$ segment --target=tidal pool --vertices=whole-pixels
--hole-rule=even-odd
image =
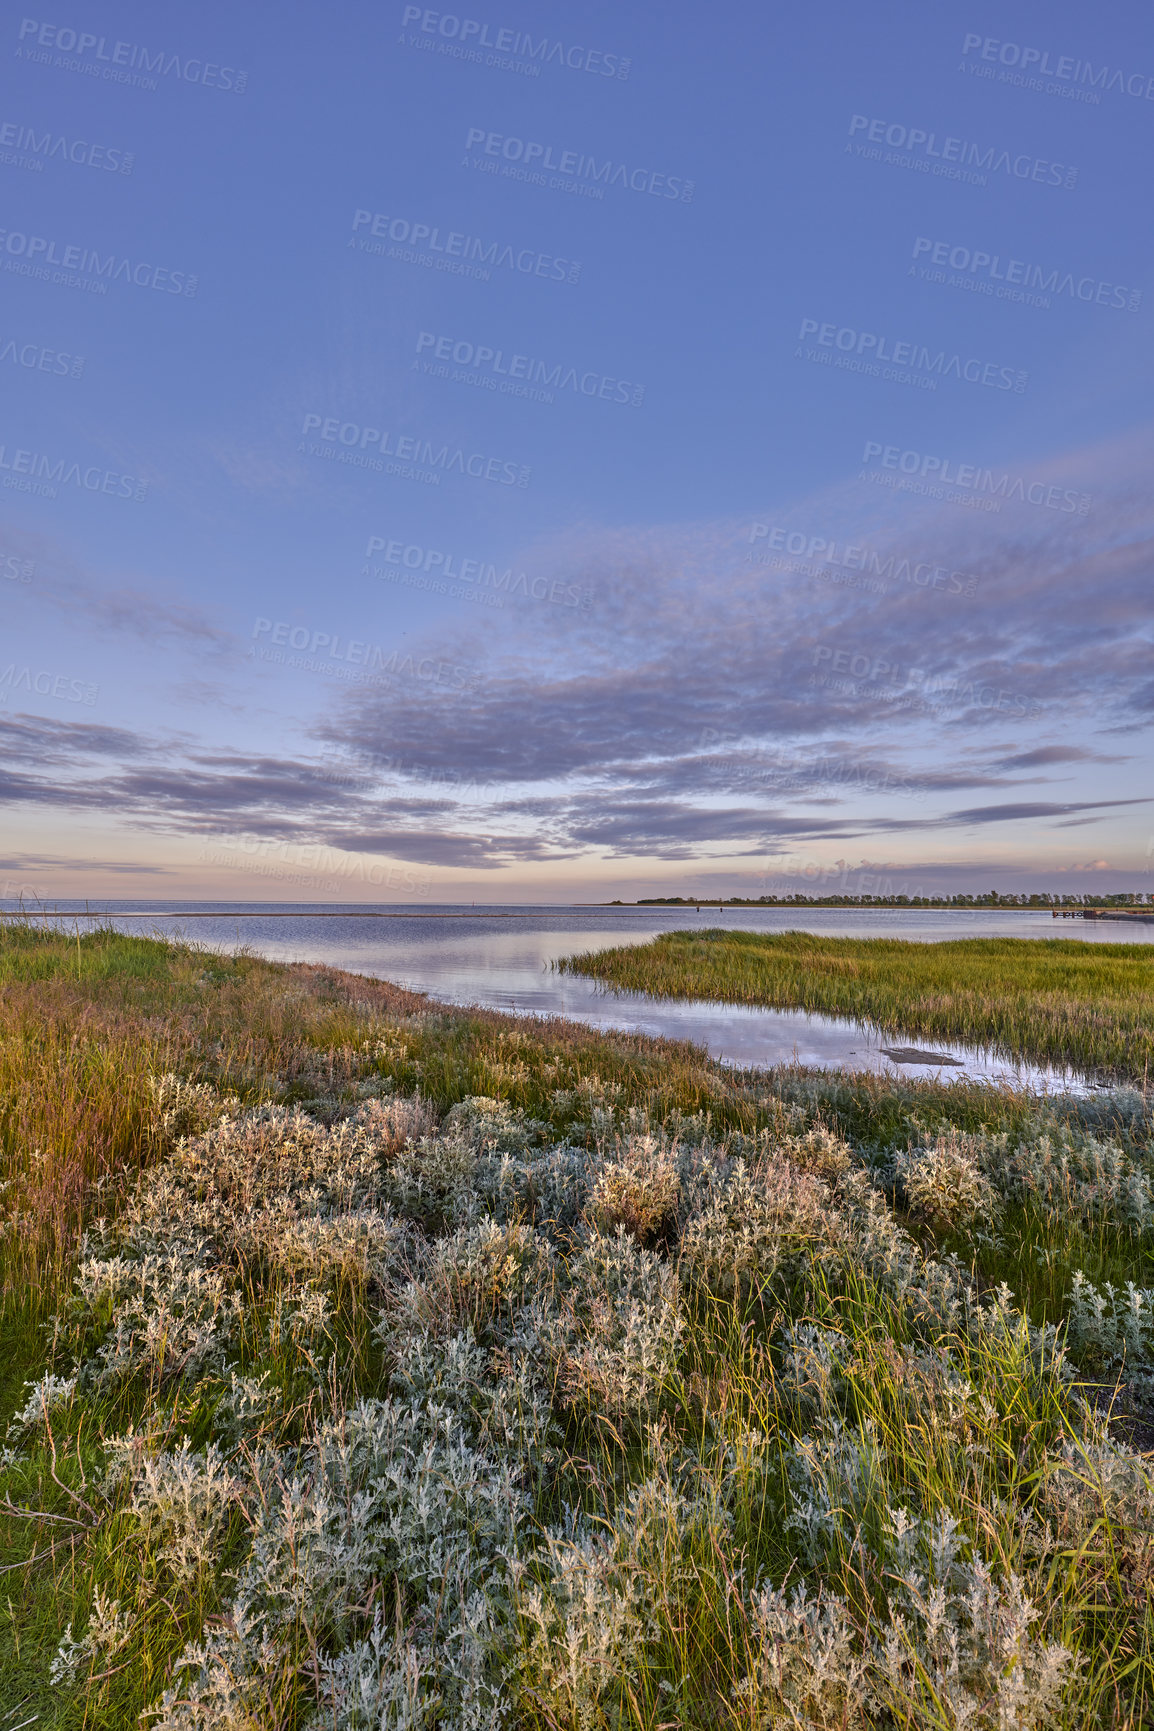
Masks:
[[[850,1020],[807,1013],[615,993],[591,979],[557,972],[553,964],[567,954],[628,943],[644,943],[659,932],[709,926],[758,931],[804,930],[828,936],[889,936],[929,942],[964,936],[1060,937],[1098,942],[1154,941],[1154,927],[1052,919],[1048,913],[877,909],[759,909],[677,908],[398,906],[335,907],[285,903],[136,902],[104,902],[99,912],[75,903],[53,904],[63,927],[99,917],[125,930],[180,937],[230,951],[242,944],[273,960],[321,962],[393,981],[451,1004],[475,1004],[526,1015],[559,1015],[584,1023],[694,1041],[726,1063],[749,1068],[795,1063],[814,1067],[1007,1083],[1041,1092],[1087,1092],[1093,1084],[1052,1066],[1016,1063],[988,1050],[868,1029]]]

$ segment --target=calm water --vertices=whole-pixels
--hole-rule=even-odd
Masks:
[[[1003,1080],[1050,1091],[1081,1086],[1074,1078],[1046,1067],[1017,1065],[988,1052],[916,1038],[882,1038],[848,1019],[611,993],[594,981],[555,972],[550,964],[573,952],[646,941],[658,932],[706,926],[772,932],[792,929],[833,936],[890,936],[929,942],[960,936],[1060,937],[1084,941],[1154,942],[1154,924],[1052,919],[1049,913],[950,913],[936,910],[776,909],[615,909],[599,907],[523,907],[493,908],[369,906],[334,910],[296,903],[104,902],[99,907],[120,929],[177,936],[230,951],[242,943],[270,959],[317,961],[393,981],[450,1003],[482,1005],[523,1014],[560,1015],[585,1023],[693,1040],[727,1063],[762,1066],[794,1061],[821,1067]],[[893,1062],[880,1047],[906,1045],[961,1060],[960,1065]],[[84,903],[52,903],[63,919],[84,911]]]

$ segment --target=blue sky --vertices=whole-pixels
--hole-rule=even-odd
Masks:
[[[0,893],[327,899],[558,899],[775,890],[815,881],[903,888],[1150,888],[1150,455],[1152,240],[1144,212],[1154,132],[1154,30],[1142,6],[817,4],[804,8],[494,4],[310,7],[108,6],[9,14],[2,30],[0,414],[0,789],[6,805]]]

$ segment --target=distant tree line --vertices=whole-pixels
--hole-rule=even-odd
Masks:
[[[766,895],[755,898],[732,897],[682,896],[639,898],[635,905],[640,906],[857,907],[861,906],[950,908],[1013,907],[1055,909],[1078,908],[1139,907],[1154,904],[1154,897],[1141,892],[1120,892],[1107,895],[1040,892],[1032,893],[1002,893],[993,890],[980,894],[960,894],[937,896],[906,895],[836,894],[814,896],[797,893],[784,896]],[[628,905],[617,900],[608,905]]]

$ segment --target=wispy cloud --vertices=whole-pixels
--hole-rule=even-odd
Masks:
[[[6,550],[33,563],[37,574],[34,585],[20,597],[25,608],[45,608],[101,633],[127,635],[152,644],[183,644],[195,650],[219,652],[234,645],[234,636],[198,604],[166,591],[154,573],[144,571],[118,574],[113,580],[93,571],[63,542],[44,533],[12,528],[5,533]]]
[[[596,591],[596,617],[565,618],[547,607],[478,642],[487,660],[467,691],[405,682],[320,697],[311,737],[335,756],[198,750],[191,740],[157,740],[103,727],[12,716],[0,719],[6,762],[0,799],[116,809],[147,828],[199,834],[226,826],[428,863],[480,868],[593,854],[686,860],[779,851],[785,845],[1014,825],[1063,827],[1102,822],[1143,798],[1103,797],[1102,770],[1128,761],[1109,743],[1148,721],[1154,706],[1149,575],[1154,506],[1140,484],[1146,442],[1079,456],[1081,473],[1096,472],[1094,511],[1066,520],[1036,509],[988,516],[883,494],[856,481],[771,514],[783,530],[874,550],[887,581],[869,590],[798,568],[755,563],[750,519],[664,530],[585,532],[533,550],[539,567]],[[166,601],[136,619],[133,592],[123,588],[88,602],[107,629],[198,633],[194,609]],[[911,574],[924,561],[977,578],[974,598],[918,587]],[[1059,778],[1071,797],[1058,801],[1014,797],[1015,790]],[[967,791],[1005,792],[1007,798],[960,806]],[[200,632],[206,650],[225,638],[210,622]]]

